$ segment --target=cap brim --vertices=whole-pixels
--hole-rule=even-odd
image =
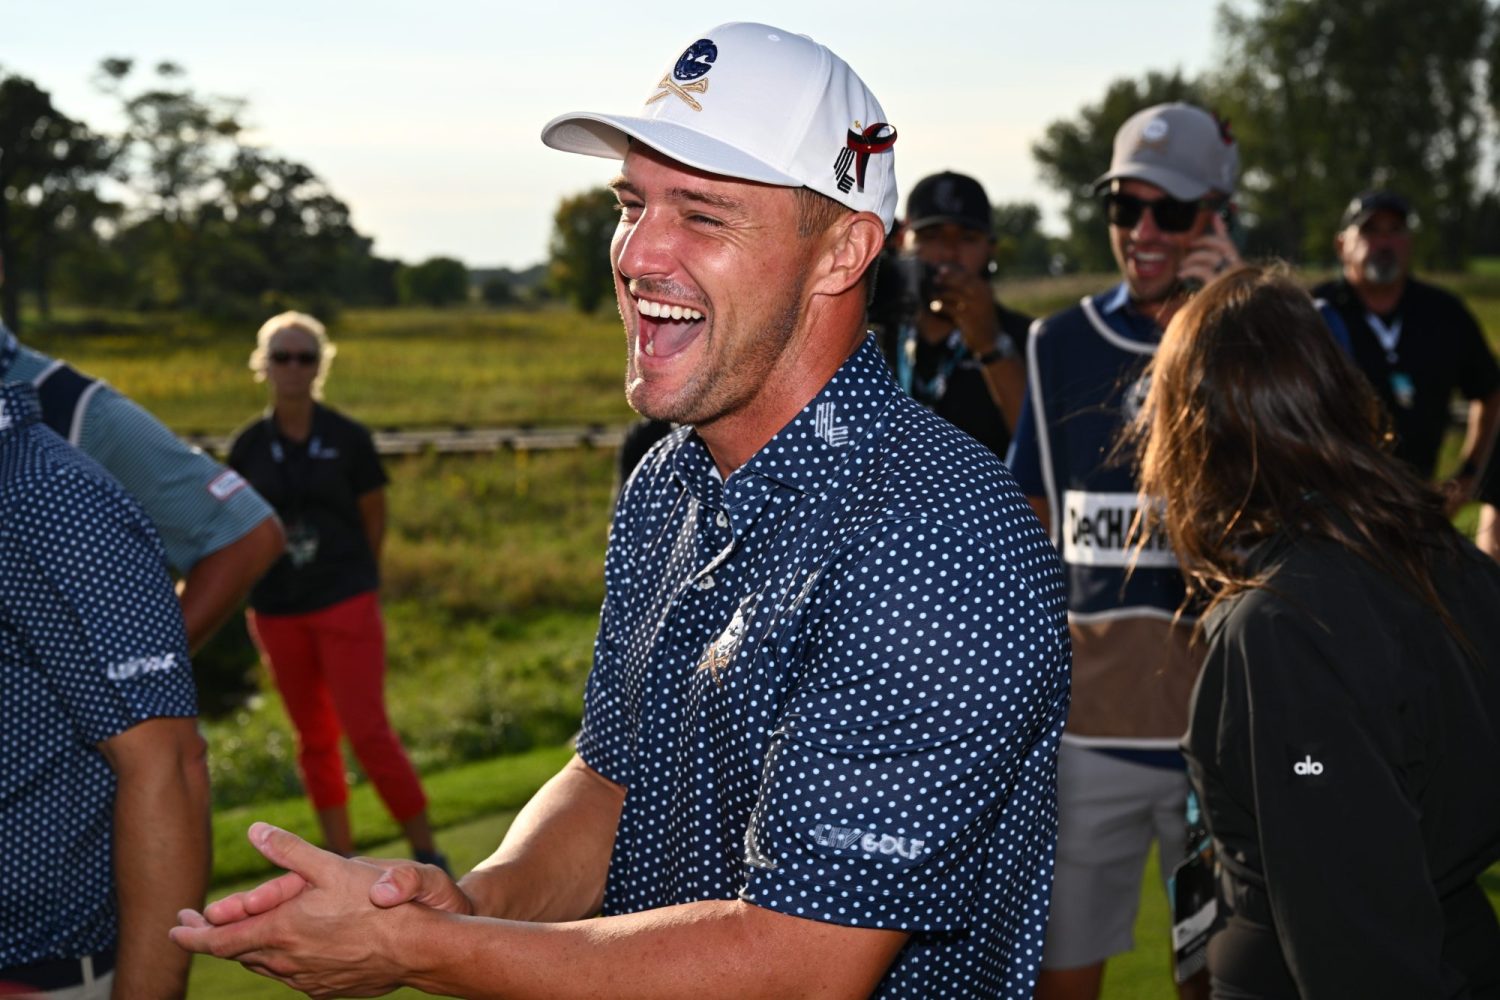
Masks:
[[[1200,199],[1216,189],[1184,174],[1153,164],[1127,164],[1103,175],[1094,182],[1095,193],[1113,180],[1136,180],[1154,184],[1175,199],[1186,201]]]
[[[993,235],[992,228],[984,225],[969,217],[954,215],[934,214],[905,222],[906,228],[914,231],[934,225],[949,224],[954,224],[963,228],[988,235]]]
[[[781,186],[803,187],[802,181],[746,153],[734,146],[675,122],[645,118],[576,112],[558,116],[544,126],[541,136],[543,143],[558,150],[605,158],[623,160],[628,152],[630,138],[638,141],[688,166],[708,173]]]

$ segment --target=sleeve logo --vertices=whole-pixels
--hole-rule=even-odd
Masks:
[[[139,676],[172,669],[178,663],[175,654],[168,653],[160,655],[134,658],[109,666],[106,671],[106,676],[113,681],[124,681]]]
[[[230,469],[226,469],[208,483],[207,489],[210,494],[221,502],[225,501],[242,489],[246,487],[247,483],[239,473]]]

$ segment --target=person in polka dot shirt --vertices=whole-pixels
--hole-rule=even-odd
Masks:
[[[577,113],[553,120],[542,135],[554,147],[624,160],[614,186],[622,211],[611,254],[627,340],[626,396],[642,414],[683,425],[650,451],[621,493],[606,560],[606,594],[577,755],[524,809],[496,854],[457,884],[420,865],[344,861],[261,823],[250,839],[288,875],[183,916],[172,937],[186,948],[236,959],[308,992],[367,992],[404,984],[450,995],[1029,997],[1040,959],[1055,839],[1055,757],[1068,702],[1069,647],[1059,560],[1022,494],[992,453],[900,392],[863,325],[871,268],[892,222],[896,197],[891,128],[875,99],[842,60],[811,40],[762,25],[731,23],[704,33],[661,76],[640,118]]]
[[[157,531],[138,505],[104,470],[41,423],[36,391],[27,383],[0,384],[0,732],[0,853],[6,868],[0,883],[0,994],[55,995],[81,1000],[182,997],[186,985],[188,957],[170,945],[166,935],[178,908],[202,902],[209,865],[209,786],[183,621]]]

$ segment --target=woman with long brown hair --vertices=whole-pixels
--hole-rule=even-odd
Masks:
[[[1281,270],[1246,266],[1205,287],[1171,322],[1153,364],[1149,394],[1132,428],[1144,493],[1162,501],[1155,514],[1181,560],[1195,598],[1209,606],[1199,625],[1208,648],[1183,749],[1217,849],[1220,926],[1208,946],[1214,996],[1221,998],[1500,996],[1500,926],[1475,878],[1500,857],[1500,569],[1478,553],[1442,516],[1442,499],[1389,455],[1378,401],[1326,330],[1309,296]]]

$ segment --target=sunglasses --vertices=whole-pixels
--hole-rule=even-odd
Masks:
[[[279,350],[270,352],[269,358],[272,363],[282,365],[294,362],[303,366],[315,366],[319,360],[319,352],[311,351],[296,352]]]
[[[1183,201],[1168,197],[1147,201],[1132,195],[1112,191],[1103,198],[1108,220],[1111,225],[1127,229],[1134,228],[1139,222],[1145,209],[1150,209],[1157,228],[1166,233],[1178,233],[1187,231],[1192,228],[1200,210],[1206,205],[1204,200]]]

